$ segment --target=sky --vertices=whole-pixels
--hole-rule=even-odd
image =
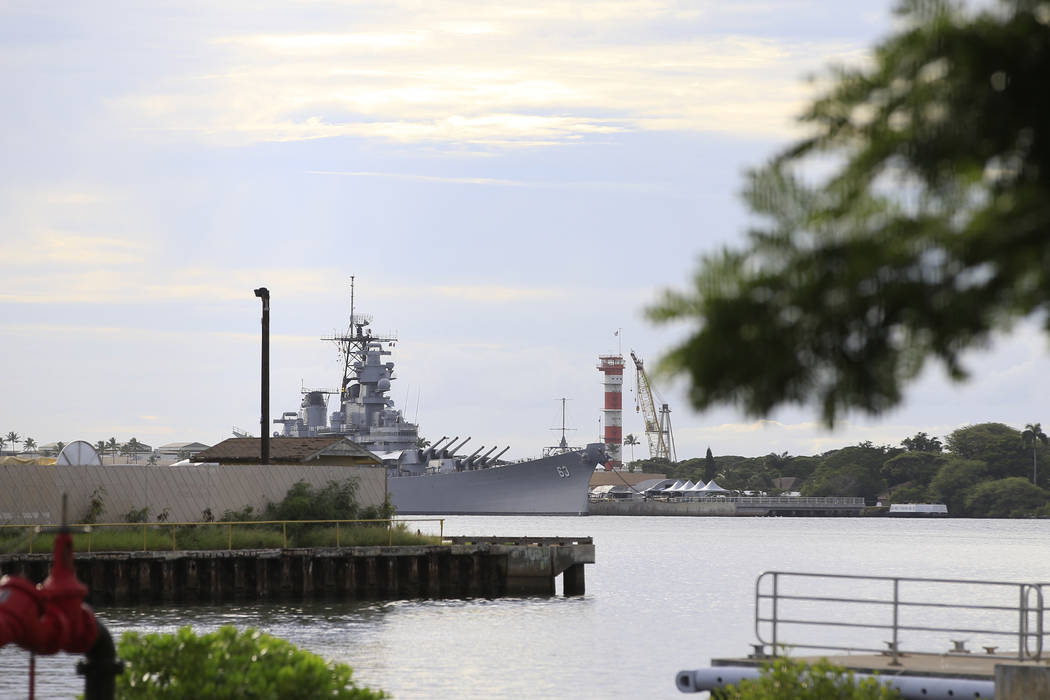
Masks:
[[[340,2],[63,2],[0,0],[0,393],[0,436],[12,431],[40,442],[134,438],[154,446],[177,441],[219,442],[238,427],[258,435],[260,304],[252,290],[265,285],[271,292],[271,415],[299,409],[300,388],[337,388],[341,372],[335,346],[319,339],[347,327],[352,275],[358,310],[372,314],[375,332],[396,334],[394,400],[427,438],[471,435],[473,445],[511,445],[507,457],[526,458],[557,442],[563,396],[572,444],[597,441],[603,396],[597,356],[633,350],[651,367],[689,330],[688,325],[654,326],[643,315],[664,289],[685,288],[701,254],[743,242],[749,218],[739,196],[745,174],[802,134],[795,119],[829,65],[863,63],[870,47],[893,28],[890,2],[716,1]],[[964,425],[994,420],[1018,427],[1038,421],[1050,388],[1045,335],[1024,323],[966,359],[974,379],[951,385],[940,366],[930,365],[899,409],[879,416],[851,414],[831,432],[821,427],[815,406],[790,407],[758,420],[729,405],[701,413],[690,410],[681,379],[653,376],[660,401],[670,404],[677,456],[814,454],[863,441],[894,445],[920,431],[941,437]],[[643,436],[643,421],[634,408],[634,373],[625,376],[624,432]],[[647,457],[645,440],[624,456]]]

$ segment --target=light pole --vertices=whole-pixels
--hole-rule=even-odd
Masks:
[[[269,430],[268,422],[269,408],[269,294],[268,288],[262,287],[254,290],[254,295],[262,300],[261,339],[261,417],[260,421],[261,435],[261,464],[269,464],[270,455]]]

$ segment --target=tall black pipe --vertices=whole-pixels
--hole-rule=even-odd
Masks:
[[[78,663],[76,669],[78,674],[83,675],[85,679],[85,700],[113,700],[115,692],[115,676],[121,674],[124,669],[123,662],[118,659],[114,642],[110,633],[103,623],[96,620],[98,630],[96,640],[92,647],[85,654],[85,660]]]
[[[254,290],[254,294],[262,300],[261,365],[261,464],[269,464],[270,459],[269,424],[268,418],[269,412],[269,292],[267,288],[263,287]]]

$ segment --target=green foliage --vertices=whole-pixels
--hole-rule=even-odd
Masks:
[[[765,666],[759,679],[743,681],[722,691],[721,697],[727,700],[892,700],[900,697],[899,693],[871,678],[855,680],[853,672],[833,665],[825,659],[809,664],[785,658],[780,658]]]
[[[928,489],[923,483],[912,483],[910,482],[891,489],[888,494],[886,501],[887,504],[900,503],[923,503],[929,501],[928,493]]]
[[[947,461],[947,457],[937,452],[928,452],[908,451],[894,456],[887,460],[881,468],[880,473],[889,486],[893,487],[910,482],[914,482],[926,485]]]
[[[222,516],[218,521],[225,522],[241,522],[259,519],[252,505],[245,505],[241,510],[232,510],[228,509],[224,511]]]
[[[632,463],[636,466],[636,471],[639,470],[646,473],[668,473],[675,464],[668,460],[661,458],[656,459],[650,458],[651,459],[638,460]]]
[[[924,432],[918,432],[914,437],[905,439],[900,443],[905,449],[909,451],[939,453],[943,450],[943,445],[940,439],[934,437],[930,437]]]
[[[703,478],[704,482],[709,482],[714,479],[717,473],[717,464],[710,447],[708,447],[706,453],[704,461]]]
[[[366,520],[388,520],[394,517],[396,513],[395,508],[390,500],[389,493],[387,493],[382,504],[369,506],[360,511],[359,519]]]
[[[893,451],[867,444],[848,447],[827,454],[801,492],[805,496],[847,496],[862,497],[873,503],[886,487],[886,483],[881,474],[884,461]]]
[[[197,635],[187,626],[172,634],[141,634],[133,631],[125,632],[118,646],[118,653],[127,665],[123,674],[117,676],[117,698],[124,700],[155,700],[191,698],[253,698],[273,700],[336,698],[363,700],[386,697],[383,692],[359,686],[353,681],[351,668],[345,664],[329,663],[313,653],[299,649],[287,641],[250,629],[239,631],[231,626],[224,626],[211,633]]]
[[[122,516],[122,521],[130,523],[141,523],[149,521],[150,509],[148,506],[140,509],[131,509]]]
[[[1022,476],[1030,473],[1030,458],[1021,440],[1021,432],[1001,423],[984,423],[964,427],[953,431],[946,439],[948,451],[954,455],[968,459],[979,460],[985,463],[989,474],[994,477]]]
[[[967,512],[978,514],[982,517],[1023,517],[1036,515],[1047,505],[1047,493],[1022,477],[1012,477],[999,480],[983,482],[975,486],[966,497]]]
[[[263,520],[286,520],[355,519],[359,517],[359,506],[356,500],[358,485],[358,479],[347,479],[341,482],[329,481],[320,491],[304,481],[298,481],[288,490],[283,500],[277,503],[268,502],[263,513]]]
[[[928,492],[932,500],[946,505],[950,515],[961,516],[970,514],[967,504],[967,498],[971,490],[979,483],[987,478],[988,471],[985,463],[977,460],[968,460],[952,458],[940,468],[930,483]]]
[[[881,412],[901,402],[903,386],[916,378],[928,359],[940,362],[953,380],[968,377],[960,359],[965,350],[982,347],[993,333],[1022,318],[1045,311],[1050,300],[1050,94],[1050,30],[1043,5],[1029,0],[1006,0],[966,12],[954,3],[902,0],[896,32],[874,48],[873,60],[860,67],[833,69],[830,86],[801,116],[812,136],[793,145],[766,166],[750,174],[744,197],[760,220],[742,249],[726,249],[704,257],[688,291],[667,293],[648,313],[655,322],[690,320],[696,330],[662,360],[661,369],[688,375],[691,403],[700,410],[724,402],[739,404],[748,414],[763,416],[782,404],[815,402],[829,426],[845,411]],[[812,185],[797,176],[814,161],[832,165],[829,176]]]
[[[88,508],[85,513],[81,518],[80,522],[84,524],[91,524],[96,523],[103,513],[105,509],[105,504],[104,500],[106,493],[106,489],[100,485],[93,490],[90,496]]]
[[[1045,448],[1050,440],[1043,431],[1040,423],[1026,425],[1025,429],[1021,434],[1022,442],[1025,447],[1030,447],[1032,450],[1033,462],[1032,481],[1033,485],[1038,483],[1037,472],[1037,448],[1040,441]]]

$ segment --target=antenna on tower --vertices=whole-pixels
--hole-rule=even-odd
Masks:
[[[355,305],[355,276],[351,274],[350,278],[351,296],[351,305],[350,324],[351,322],[350,334],[352,337],[353,333],[353,328],[355,321],[354,317]]]
[[[561,439],[558,448],[563,450],[568,448],[568,445],[565,434],[566,430],[575,430],[575,428],[567,428],[565,424],[566,408],[566,404],[567,398],[563,397],[560,400],[562,407],[562,412],[561,428],[551,428],[550,430],[561,430]]]

